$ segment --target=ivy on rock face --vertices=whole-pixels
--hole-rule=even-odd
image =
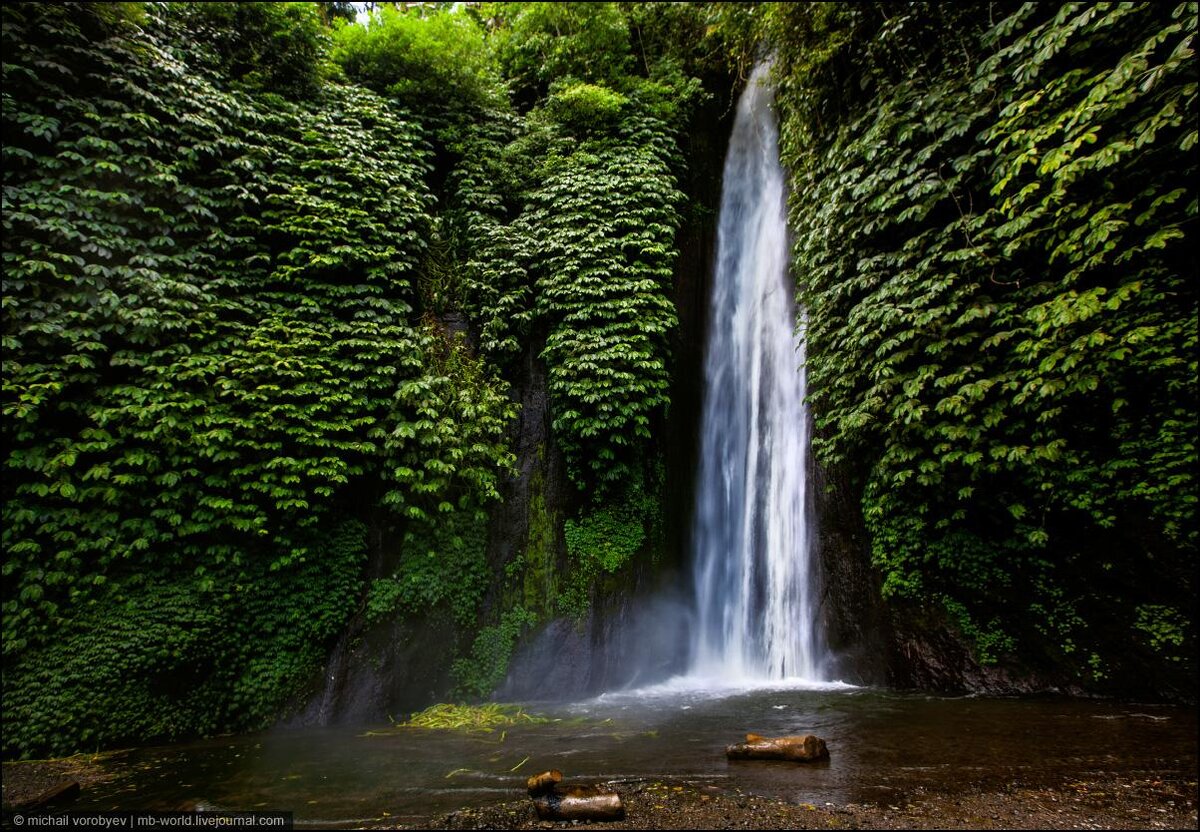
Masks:
[[[530,270],[536,277],[538,313],[550,326],[543,355],[548,362],[554,421],[577,482],[613,482],[628,476],[639,446],[651,436],[651,418],[669,402],[668,335],[678,321],[669,293],[674,256],[673,238],[680,219],[675,208],[681,198],[668,165],[669,148],[655,140],[665,132],[660,125],[633,120],[625,126],[629,139],[588,142],[550,171],[544,186],[530,196],[530,205],[518,222],[528,237],[542,241],[530,258]]]
[[[578,621],[582,620],[589,608],[589,595],[596,581],[616,574],[639,553],[648,553],[652,558],[662,551],[663,529],[661,510],[663,495],[664,471],[660,464],[647,478],[644,469],[635,469],[619,494],[592,506],[577,519],[565,521],[564,536],[570,567],[563,589],[558,598],[558,611]]]
[[[435,322],[414,313],[413,277],[429,224],[428,164],[417,128],[372,92],[330,85],[306,105],[223,90],[221,81],[175,57],[172,24],[151,10],[144,29],[56,6],[5,8],[4,335],[4,650],[6,659],[30,669],[63,648],[83,656],[118,650],[119,629],[82,625],[100,610],[156,602],[161,590],[207,627],[223,628],[213,609],[247,604],[270,586],[280,587],[279,605],[321,622],[292,665],[254,670],[273,650],[269,626],[245,622],[226,682],[250,680],[239,711],[157,723],[118,720],[90,739],[99,743],[263,724],[321,657],[324,642],[353,610],[364,547],[346,548],[350,573],[327,570],[329,594],[314,598],[292,578],[326,558],[345,513],[376,503],[415,520],[474,506],[496,494],[495,483],[509,460],[502,433],[513,412],[502,387]],[[53,732],[29,715],[26,733],[6,731],[5,752],[77,748],[84,719]],[[20,670],[5,676],[5,693],[35,709],[46,704],[23,686],[41,683]],[[147,633],[146,650],[176,639],[165,629]]]
[[[631,15],[616,4],[527,4],[487,4],[479,10],[491,43],[520,103],[533,106],[527,116],[476,111],[474,124],[450,147],[456,162],[447,179],[449,214],[455,218],[466,278],[465,306],[480,325],[480,348],[491,358],[507,364],[531,341],[543,338],[555,432],[567,455],[571,477],[581,489],[604,488],[632,473],[629,463],[644,453],[652,422],[666,410],[669,384],[669,335],[677,322],[670,290],[676,252],[674,238],[680,223],[677,177],[683,166],[675,139],[699,93],[698,81],[682,74],[681,59],[654,54],[641,60],[647,78],[634,73],[629,20],[648,30],[673,17],[668,3]],[[658,48],[688,52],[668,38]]]
[[[227,572],[228,591],[197,593],[194,577],[184,572],[173,577],[157,572],[139,580],[124,578],[120,597],[84,605],[60,622],[52,640],[40,648],[24,652],[5,667],[6,750],[96,748],[132,738],[168,738],[260,727],[287,705],[289,698],[301,693],[325,655],[326,645],[344,624],[344,608],[359,596],[366,527],[350,520],[312,542],[316,557],[288,569],[272,570],[266,561],[248,563],[244,569]]]
[[[339,4],[19,5],[4,10],[4,441],[4,693],[19,715],[4,753],[23,754],[262,726],[299,697],[333,637],[360,608],[368,623],[440,606],[459,627],[484,630],[453,670],[461,690],[481,694],[501,676],[515,640],[534,617],[509,603],[489,607],[484,512],[512,458],[504,443],[516,409],[492,368],[513,372],[517,355],[538,355],[547,364],[554,429],[575,482],[594,497],[592,517],[618,511],[620,481],[641,471],[668,397],[668,334],[676,320],[669,293],[679,201],[676,139],[700,90],[692,77],[704,15],[652,6],[519,4],[451,9],[383,9],[364,26],[328,21]],[[368,584],[363,569],[368,559],[395,567]],[[204,677],[187,695],[165,679]],[[130,621],[146,619],[144,639],[131,647]],[[590,586],[574,586],[572,599],[584,605]],[[472,339],[451,335],[465,316]],[[550,596],[534,600],[540,613],[555,608]]]
[[[911,8],[890,16],[882,6],[776,7],[768,29],[782,46],[779,65],[783,155],[794,176],[790,220],[796,232],[794,270],[808,311],[809,383],[818,429],[815,444],[823,460],[865,470],[864,510],[886,594],[939,604],[974,639],[985,662],[1013,652],[1092,682],[1164,666],[1163,645],[1147,639],[1144,609],[1181,609],[1191,593],[1187,551],[1195,546],[1196,294],[1184,228],[1195,223],[1196,5],[1107,4],[1049,7],[1026,4],[987,30],[951,11]]]

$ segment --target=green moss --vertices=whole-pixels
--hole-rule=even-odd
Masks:
[[[560,581],[557,558],[558,514],[547,508],[543,470],[544,446],[538,446],[538,464],[532,476],[527,516],[528,524],[527,542],[522,557],[520,596],[523,608],[542,616],[547,616],[552,612]]]

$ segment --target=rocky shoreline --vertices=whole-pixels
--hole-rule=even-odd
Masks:
[[[982,790],[952,794],[926,793],[910,795],[908,800],[893,805],[792,803],[711,785],[666,781],[619,781],[606,784],[618,792],[627,809],[622,821],[599,823],[570,823],[539,821],[530,800],[517,800],[480,808],[466,808],[405,828],[456,829],[830,829],[1197,829],[1197,779],[1144,771],[1136,776],[1099,775],[1048,786],[1014,785],[1002,790]]]
[[[1054,783],[1013,783],[1001,788],[981,787],[951,792],[917,790],[892,804],[797,803],[753,794],[737,788],[683,780],[655,779],[611,781],[603,784],[618,793],[625,808],[623,820],[591,823],[539,821],[531,800],[515,789],[512,801],[440,814],[404,827],[385,822],[367,823],[367,828],[434,829],[953,829],[1197,829],[1197,778],[1173,768],[1120,773],[1094,773]],[[3,799],[6,808],[67,778],[79,781],[85,789],[114,775],[108,755],[80,755],[71,758],[4,764]]]
[[[16,808],[65,783],[76,782],[83,790],[117,776],[117,772],[105,763],[112,758],[118,756],[123,752],[105,752],[96,754],[79,754],[68,757],[43,760],[5,762],[3,766],[2,789],[2,802],[5,809]]]

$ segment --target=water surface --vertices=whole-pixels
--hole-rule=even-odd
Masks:
[[[671,777],[808,803],[897,802],[920,790],[954,791],[1012,783],[1051,784],[1095,774],[1174,770],[1195,772],[1197,716],[1186,708],[1057,699],[947,698],[836,686],[706,690],[681,681],[633,693],[610,694],[580,704],[526,705],[559,721],[475,735],[386,726],[278,731],[130,751],[115,762],[120,776],[90,789],[76,806],[82,809],[170,809],[195,800],[212,808],[291,810],[299,823],[316,826],[419,822],[423,818],[463,807],[523,797],[524,777],[541,769],[560,768],[568,779],[611,780]],[[747,732],[767,734],[814,733],[826,739],[832,754],[829,764],[804,765],[726,761],[723,749]]]

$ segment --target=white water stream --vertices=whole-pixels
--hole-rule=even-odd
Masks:
[[[759,684],[785,680],[816,682],[824,680],[821,641],[816,620],[816,600],[808,485],[809,421],[805,399],[804,347],[795,334],[797,310],[786,269],[789,247],[785,217],[784,182],[767,63],[757,67],[741,97],[725,163],[705,365],[705,391],[693,542],[697,619],[689,676],[731,683]]]

